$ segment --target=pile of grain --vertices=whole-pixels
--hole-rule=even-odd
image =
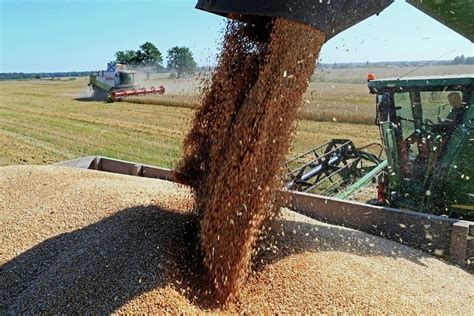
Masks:
[[[474,276],[419,251],[376,237],[348,229],[327,225],[288,211],[283,212],[273,236],[273,246],[257,258],[258,266],[241,289],[240,300],[223,310],[217,309],[206,293],[206,285],[198,259],[193,257],[194,243],[192,236],[194,217],[191,213],[193,201],[188,199],[189,191],[169,182],[57,167],[0,167],[0,265],[0,312],[7,314],[65,314],[144,313],[221,311],[258,314],[275,312],[373,313],[471,314],[474,301]]]
[[[279,184],[277,177],[281,164],[288,151],[291,136],[301,100],[313,72],[319,51],[325,40],[325,35],[311,26],[283,19],[277,19],[266,25],[257,25],[232,22],[228,28],[220,63],[194,120],[194,125],[185,141],[183,160],[178,169],[178,177],[184,182],[193,186],[196,190],[197,206],[200,213],[200,244],[206,266],[220,302],[225,302],[238,292],[239,287],[248,275],[253,249],[262,229],[263,223],[274,215],[275,204],[274,193]]]

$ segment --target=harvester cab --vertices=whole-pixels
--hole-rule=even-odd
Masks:
[[[474,189],[473,184],[474,144],[472,136],[474,131],[474,75],[422,77],[370,80],[368,84],[370,92],[376,95],[376,122],[380,128],[380,133],[388,163],[387,171],[379,179],[379,196],[391,206],[471,219],[474,219]]]
[[[94,93],[94,97],[105,99],[112,90],[121,89],[130,89],[136,87],[135,80],[135,76],[136,72],[127,69],[126,65],[120,64],[115,63],[117,62],[109,62],[107,65],[107,70],[102,70],[97,73],[90,76],[90,80],[89,85]]]

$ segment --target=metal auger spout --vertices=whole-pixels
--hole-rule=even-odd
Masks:
[[[196,8],[229,17],[236,18],[240,20],[255,19],[262,20],[280,17],[311,25],[325,33],[327,40],[345,30],[371,16],[379,13],[391,4],[394,0],[341,0],[337,1],[325,0],[217,0],[198,0]]]
[[[328,40],[343,31],[373,15],[378,14],[390,5],[394,0],[198,0],[196,8],[231,18],[247,21],[265,22],[272,18],[281,17],[311,25],[325,33]],[[474,0],[405,0],[411,5],[473,42],[474,38]]]

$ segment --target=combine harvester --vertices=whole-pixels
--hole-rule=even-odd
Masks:
[[[473,165],[474,161],[474,75],[468,75],[413,78],[376,79],[370,75],[368,85],[370,93],[376,95],[377,120],[387,160],[381,160],[380,155],[367,152],[367,148],[358,148],[349,140],[333,140],[289,161],[285,165],[288,171],[284,179],[286,184],[280,193],[288,202],[286,207],[318,220],[363,231],[399,242],[446,259],[470,271],[474,271],[474,183]],[[219,1],[199,0],[197,5],[199,9],[256,23],[275,17],[283,17],[311,25],[325,32],[328,39],[374,14],[378,14],[391,4],[393,0],[357,0],[332,2],[307,0],[294,1],[280,0],[225,0]],[[474,3],[470,0],[441,1],[437,0],[406,0],[412,5],[470,40],[474,41]],[[61,165],[139,176],[172,180],[172,170],[100,157],[88,157],[61,163]],[[374,205],[344,200],[355,190],[367,184],[373,178],[378,178],[378,195]]]
[[[96,74],[90,76],[90,80],[89,85],[93,91],[93,98],[101,100],[106,100],[110,102],[120,101],[127,97],[134,96],[142,96],[154,94],[165,94],[165,87],[161,86],[157,88],[152,87],[150,88],[142,88],[138,89],[138,86],[135,82],[135,78],[136,72],[127,69],[125,65],[115,63],[114,61],[107,64],[107,71],[100,71]]]

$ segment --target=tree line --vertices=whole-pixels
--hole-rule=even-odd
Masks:
[[[115,53],[116,61],[117,63],[124,64],[133,69],[145,69],[148,78],[151,71],[160,72],[164,70],[162,53],[160,51],[155,45],[150,42],[146,42],[140,46],[138,50],[133,50],[119,51]],[[194,59],[192,52],[188,47],[182,47],[176,46],[171,48],[167,52],[167,70],[176,72],[177,78],[181,78],[183,75],[190,74],[194,74],[197,68],[197,64]]]
[[[176,71],[176,76],[179,78],[186,74],[192,74],[198,69],[193,57],[193,55],[189,48],[176,46],[168,50],[167,55],[167,67],[163,67],[163,58],[161,52],[152,43],[146,42],[137,51],[129,50],[116,52],[115,56],[118,63],[127,64],[130,68],[145,69],[148,75],[150,71],[162,72],[166,70],[171,71]],[[336,69],[357,68],[380,67],[395,67],[399,68],[408,67],[417,67],[425,65],[474,65],[474,56],[466,57],[462,55],[450,60],[428,61],[411,61],[389,62],[340,63],[318,63],[317,67],[320,69]],[[31,73],[16,72],[10,73],[0,73],[0,80],[24,80],[35,79],[73,77],[79,77],[88,76],[96,72],[91,71],[74,71],[70,72],[53,72]],[[208,67],[203,67],[202,71],[209,71]]]
[[[140,46],[138,50],[131,50],[119,51],[115,53],[115,62],[126,65],[130,68],[140,70],[146,72],[148,79],[151,72],[159,72],[168,71],[175,72],[176,78],[181,78],[185,75],[190,74],[194,74],[198,68],[197,64],[194,59],[192,51],[187,47],[174,46],[167,51],[167,66],[164,68],[162,54],[158,48],[150,42],[146,42]],[[61,72],[39,73],[25,73],[21,72],[9,73],[0,73],[0,80],[16,80],[39,79],[50,78],[77,77],[88,76],[95,73],[91,71],[84,71],[82,72]]]
[[[30,73],[17,72],[9,73],[0,73],[0,80],[19,80],[42,79],[47,78],[52,79],[57,79],[67,77],[78,77],[89,76],[95,72],[89,71],[80,71],[82,72],[73,71],[71,72],[52,72]]]
[[[463,65],[461,64],[470,65],[474,65],[474,56],[468,57],[463,56],[465,55],[460,55],[462,56],[457,56],[453,59],[452,64],[457,65]]]
[[[437,65],[474,65],[474,56],[468,57],[462,56],[456,56],[453,60],[423,61],[403,61],[371,62],[343,63],[319,63],[317,66],[321,69],[338,69],[359,68],[378,67],[382,68],[387,67],[395,67],[399,68],[410,67],[417,67],[425,65],[429,66],[430,65],[434,66]]]

